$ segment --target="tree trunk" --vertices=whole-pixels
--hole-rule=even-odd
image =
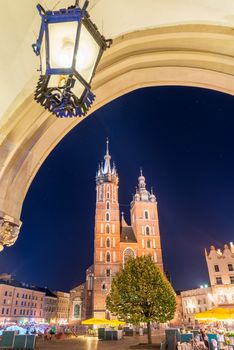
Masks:
[[[147,322],[148,337],[148,344],[152,344],[151,329],[150,321]]]

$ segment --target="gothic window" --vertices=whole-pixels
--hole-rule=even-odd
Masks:
[[[106,286],[105,282],[103,282],[101,287],[102,291],[106,291]]]
[[[135,258],[135,254],[133,250],[131,248],[127,248],[124,252],[124,258],[123,256],[124,260],[124,264],[126,263],[129,258]]]
[[[110,248],[110,240],[111,239],[107,238],[106,243],[106,247],[109,248]]]
[[[145,230],[146,235],[150,235],[150,229],[148,225],[147,227],[146,225]]]
[[[110,226],[108,225],[106,225],[106,233],[109,234],[110,232]]]
[[[110,221],[110,214],[108,213],[106,213],[106,221]]]
[[[145,219],[149,219],[149,212],[150,211],[146,210],[144,212],[144,217]]]
[[[106,262],[110,262],[111,258],[110,254],[108,251],[106,254]]]
[[[106,270],[106,276],[109,277],[110,277],[110,273],[111,275],[110,270],[108,267]]]
[[[74,305],[73,318],[76,319],[80,318],[80,309],[81,309],[79,304],[76,304]]]
[[[149,240],[147,240],[147,248],[151,248],[151,241]]]
[[[102,201],[103,199],[103,186],[100,186],[99,188],[98,195],[99,201]]]
[[[109,184],[106,189],[106,198],[109,199],[110,197],[110,189]]]
[[[110,202],[107,202],[106,205],[106,209],[109,210],[110,208]]]

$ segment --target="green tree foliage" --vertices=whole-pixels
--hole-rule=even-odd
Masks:
[[[107,309],[116,314],[119,318],[136,325],[142,322],[147,323],[148,331],[148,342],[151,343],[151,334],[150,323],[153,322],[164,323],[172,319],[173,319],[176,307],[176,303],[175,294],[169,282],[152,260],[150,256],[141,256],[143,257],[129,258],[124,267],[125,268],[115,275],[112,281],[111,290],[106,300]]]

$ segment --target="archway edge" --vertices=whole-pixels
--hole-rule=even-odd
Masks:
[[[108,50],[100,64],[93,86],[97,98],[90,114],[94,111],[116,98],[136,89],[151,86],[173,85],[178,86],[191,86],[211,89],[234,95],[234,35],[232,29],[225,27],[194,25],[184,25],[162,28],[157,28],[128,34],[115,39],[112,48]],[[7,122],[2,127],[0,153],[1,166],[0,171],[0,210],[16,220],[20,220],[23,201],[33,178],[48,155],[65,135],[84,118],[65,120],[60,120],[50,115],[34,102],[31,93],[15,111],[6,118]]]

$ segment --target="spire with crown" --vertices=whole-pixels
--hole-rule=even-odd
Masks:
[[[148,190],[147,192],[145,178],[143,175],[142,169],[140,169],[140,175],[138,178],[138,185],[136,188],[136,192],[134,196],[133,197],[133,201],[147,201],[156,202],[156,198],[151,187],[151,194]]]
[[[118,176],[116,168],[114,161],[111,167],[111,157],[109,153],[109,141],[107,137],[106,144],[106,153],[104,157],[104,165],[102,161],[101,163],[98,167],[98,170],[96,178],[96,183],[99,184],[106,182],[112,182],[118,184]]]

